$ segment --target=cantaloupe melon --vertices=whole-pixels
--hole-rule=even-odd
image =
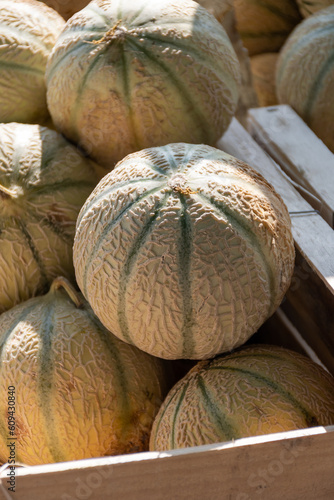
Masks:
[[[214,144],[226,129],[235,111],[238,99],[239,65],[231,44],[222,26],[207,10],[191,0],[185,0],[181,3],[176,0],[136,0],[93,0],[90,4],[71,18],[55,46],[50,57],[46,73],[48,106],[55,125],[67,138],[78,144],[98,163],[108,171],[127,154],[148,147],[157,146],[178,141]]]
[[[260,174],[244,163],[210,146],[178,143],[161,147],[151,148],[129,155],[117,165],[114,171],[104,177],[87,200],[78,217],[73,253],[77,281],[83,293],[104,325],[121,339],[138,347],[151,354],[168,359],[186,358],[196,359],[207,358],[244,343],[277,308],[289,285],[294,265],[294,249],[288,212],[282,200]]]
[[[246,437],[306,428],[313,426],[334,424],[334,378],[321,367],[301,354],[274,346],[262,346],[258,345],[241,349],[229,355],[198,363],[169,393],[159,411],[153,425],[150,441],[150,449],[160,451],[221,442]]]
[[[322,10],[301,22],[289,37],[281,51],[277,66],[276,84],[279,103],[288,104],[294,109],[329,148],[334,152],[334,94],[333,90],[334,85],[334,6]]]
[[[76,219],[80,209],[97,182],[92,165],[79,151],[58,133],[38,125],[13,123],[0,124],[0,313],[35,295],[45,293],[53,279],[60,274],[74,279],[72,251]]]
[[[45,123],[49,117],[46,101],[46,87],[44,79],[45,70],[48,56],[57,38],[65,23],[61,16],[51,8],[36,0],[0,0],[0,122]]]
[[[162,362],[117,339],[101,325],[86,302],[64,278],[56,278],[47,294],[22,303],[1,315],[0,324],[0,460],[6,462],[8,458],[8,436],[15,436],[16,461],[31,465],[142,451],[147,450],[151,425],[166,392],[165,374]],[[15,409],[13,434],[9,435],[8,418],[11,406],[7,404],[10,386],[14,392]]]

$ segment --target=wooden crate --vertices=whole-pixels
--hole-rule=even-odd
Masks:
[[[229,442],[161,453],[151,452],[29,467],[16,468],[16,491],[10,496],[7,489],[8,469],[1,471],[0,499],[41,500],[80,500],[84,499],[161,500],[169,499],[218,500],[332,500],[334,496],[334,426],[319,427],[236,440]],[[329,185],[334,179],[334,157],[294,113],[289,107],[277,106],[251,110],[249,117],[249,130],[252,136],[234,119],[229,129],[218,143],[218,147],[247,162],[261,172],[282,196],[290,212],[297,256],[294,277],[285,299],[276,314],[267,321],[251,341],[272,343],[285,346],[304,353],[334,374],[334,255],[333,206]],[[327,175],[322,182],[318,169],[326,164]],[[293,181],[283,173],[280,166],[293,173]],[[298,141],[307,134],[305,149]],[[276,163],[265,151],[275,158]]]

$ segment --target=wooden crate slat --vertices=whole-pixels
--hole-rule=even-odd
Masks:
[[[293,431],[237,440],[233,442],[174,451],[166,453],[144,453],[133,455],[95,459],[18,469],[16,477],[16,496],[28,500],[76,500],[81,498],[99,500],[111,499],[134,500],[162,500],[171,498],[177,500],[202,500],[206,498],[213,500],[251,500],[261,497],[272,500],[291,499],[316,500],[329,500],[334,490],[333,457],[334,441],[334,426]],[[0,498],[5,498],[0,489]]]
[[[219,148],[251,165],[270,182],[283,199],[291,215],[292,229],[296,250],[296,260],[297,264],[290,288],[282,307],[307,342],[313,349],[330,372],[334,374],[334,323],[333,319],[334,299],[334,231],[324,220],[295,189],[272,158],[269,157],[237,120],[233,119],[229,128],[217,144]]]
[[[333,294],[334,292],[334,232],[329,226],[296,191],[286,178],[282,174],[279,167],[262,149],[238,121],[233,119],[229,128],[217,144],[219,148],[251,165],[270,182],[283,199],[291,215],[293,235],[297,246],[315,271],[324,281]]]
[[[248,129],[255,140],[259,143],[293,180],[315,196],[318,200],[311,197],[307,198],[314,208],[318,209],[325,220],[333,227],[334,201],[334,155],[289,105],[280,105],[263,108],[256,108],[249,111]]]

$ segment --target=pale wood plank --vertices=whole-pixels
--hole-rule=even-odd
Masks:
[[[246,162],[263,175],[273,186],[283,199],[291,215],[293,235],[297,246],[312,268],[323,280],[334,294],[334,232],[330,227],[295,190],[293,186],[283,174],[280,168],[261,148],[237,120],[233,119],[229,129],[217,143],[217,147]]]
[[[256,498],[263,498],[273,500],[289,499],[298,500],[329,500],[333,498],[334,484],[333,464],[334,442],[334,426],[326,428],[322,427],[236,440],[232,442],[173,451],[166,453],[144,453],[119,457],[112,457],[18,469],[16,479],[16,491],[13,497],[28,500],[75,500],[82,499],[163,500],[167,499],[184,500],[204,500],[252,500]],[[1,491],[0,498],[7,499]]]
[[[291,215],[292,229],[296,250],[296,264],[295,273],[289,290],[282,306],[287,315],[322,361],[330,372],[334,374],[334,324],[333,320],[334,302],[334,231],[296,190],[277,164],[263,150],[237,120],[233,119],[229,128],[217,144],[219,148],[251,165],[268,180],[282,197]]]
[[[249,111],[248,129],[255,140],[259,143],[293,180],[315,196],[319,200],[309,197],[309,201],[321,214],[328,223],[333,227],[334,202],[334,155],[306,124],[290,106],[286,105],[257,108]]]

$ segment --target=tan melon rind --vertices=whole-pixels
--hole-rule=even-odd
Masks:
[[[295,110],[326,145],[334,152],[334,135],[333,131],[334,107],[333,87],[334,83],[334,5],[323,10],[304,20],[291,34],[283,47],[277,64],[276,85],[279,103],[288,104]]]
[[[72,251],[76,220],[79,212],[86,199],[97,183],[95,172],[89,160],[81,155],[76,148],[63,138],[59,133],[37,125],[12,123],[0,125],[0,307],[0,313],[31,297],[46,292],[52,280],[59,275],[74,278]]]
[[[57,462],[143,451],[147,450],[152,423],[166,393],[165,371],[162,362],[120,341],[104,328],[93,314],[89,306],[79,294],[80,307],[73,303],[64,287],[54,287],[55,281],[47,295],[31,299],[1,315],[0,324],[1,353],[0,372],[0,412],[2,416],[0,438],[0,460],[6,462],[8,458],[7,406],[9,386],[15,386],[16,409],[15,416],[16,460],[29,465]]]
[[[281,199],[267,182],[249,166],[218,150],[205,145],[173,144],[159,148],[152,148],[130,155],[117,165],[114,171],[103,178],[83,207],[79,214],[73,251],[77,282],[93,309],[104,325],[122,339],[154,355],[169,359],[185,358],[198,359],[207,358],[244,343],[279,305],[289,284],[294,264],[294,249],[288,212]]]
[[[116,163],[129,153],[143,148],[181,141],[185,142],[214,144],[221,136],[228,126],[237,106],[240,75],[239,64],[230,42],[223,28],[213,16],[197,3],[187,0],[181,5],[175,1],[161,0],[148,3],[142,0],[135,5],[129,0],[114,3],[109,1],[95,0],[69,20],[50,57],[46,74],[48,106],[55,125],[70,140],[78,144],[98,163],[109,172]]]
[[[51,8],[36,0],[0,0],[0,122],[39,123],[43,124],[49,117],[46,101],[46,88],[44,77],[48,57],[55,42],[65,23],[61,16]]]
[[[257,345],[241,349],[229,355],[199,363],[181,380],[171,390],[160,409],[152,428],[150,446],[150,451],[167,451],[172,449],[216,443],[240,438],[293,430],[320,425],[332,425],[334,421],[334,378],[322,368],[298,353],[274,346],[263,346]]]

